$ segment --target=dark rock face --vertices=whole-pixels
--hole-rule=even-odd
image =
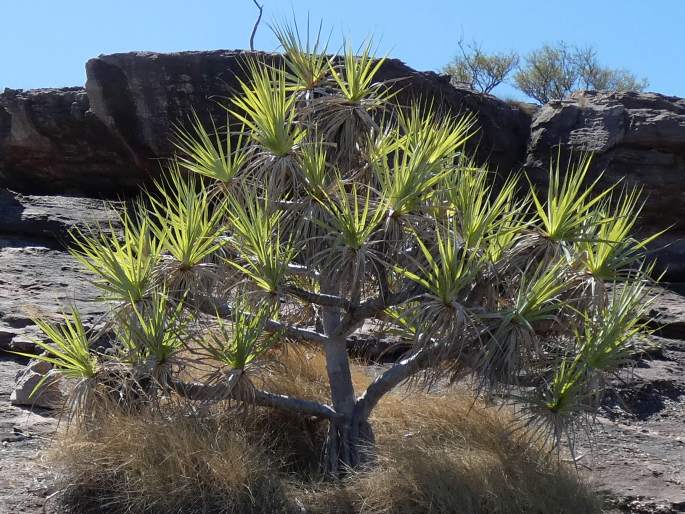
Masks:
[[[70,230],[75,229],[85,229],[97,226],[106,230],[110,225],[116,227],[119,221],[115,212],[116,204],[93,199],[77,197],[55,196],[23,195],[6,189],[0,191],[0,234],[43,240],[46,244],[52,241],[59,243],[64,242]]]
[[[124,146],[112,137],[106,126],[90,112],[88,96],[83,88],[65,88],[61,89],[42,89],[26,91],[6,89],[0,96],[0,186],[33,193],[58,192],[64,193],[85,192],[96,195],[129,189],[139,181],[140,173],[133,165],[132,157]]]
[[[653,93],[613,93],[588,91],[576,93],[567,99],[550,103],[541,108],[533,118],[526,162],[526,169],[540,181],[544,182],[551,157],[556,156],[557,145],[561,144],[562,156],[568,156],[570,151],[592,151],[595,155],[592,170],[594,176],[604,170],[604,184],[610,184],[622,179],[626,185],[641,187],[647,197],[640,229],[645,233],[653,233],[673,225],[672,230],[654,246],[671,245],[659,251],[660,263],[668,266],[671,279],[681,281],[685,275],[685,244],[679,240],[685,235],[685,107],[685,100]]]
[[[526,109],[511,105],[491,95],[484,95],[467,88],[457,88],[450,84],[449,77],[431,72],[417,72],[395,58],[386,61],[377,76],[381,80],[393,82],[401,90],[399,95],[401,105],[407,105],[412,99],[425,100],[432,100],[438,109],[456,114],[463,113],[476,113],[479,131],[472,142],[471,149],[476,150],[478,159],[489,164],[492,169],[504,173],[519,170],[524,160],[525,146],[529,136],[531,119]]]
[[[170,142],[174,125],[184,122],[193,107],[204,122],[209,123],[210,115],[219,125],[225,121],[227,100],[240,91],[240,79],[245,80],[244,66],[245,58],[253,54],[236,51],[215,51],[211,52],[186,52],[167,54],[143,52],[107,55],[92,59],[86,65],[88,79],[86,88],[91,104],[91,112],[96,116],[139,157],[138,165],[149,172],[159,168],[155,158],[169,155],[173,151]],[[392,82],[392,86],[402,90],[400,97],[403,104],[415,99],[433,100],[438,108],[456,113],[472,112],[477,114],[480,132],[476,140],[481,160],[487,160],[500,170],[507,171],[518,168],[523,162],[530,119],[522,110],[510,106],[494,97],[481,95],[467,89],[459,89],[450,85],[448,78],[432,73],[417,72],[396,59],[388,59],[376,75],[379,80]],[[265,60],[280,60],[280,55],[259,53],[258,58]]]
[[[27,193],[60,193],[114,196],[131,192],[140,184],[159,172],[160,160],[169,156],[173,149],[169,140],[175,124],[184,123],[194,108],[206,124],[211,117],[221,126],[226,120],[226,110],[221,106],[240,89],[239,79],[246,77],[243,69],[246,56],[278,61],[280,55],[221,50],[208,52],[187,52],[164,54],[145,52],[106,55],[87,61],[87,88],[44,89],[25,91],[8,89],[0,95],[0,186]],[[519,168],[524,159],[530,117],[521,110],[490,96],[483,96],[467,89],[455,89],[446,78],[433,73],[419,73],[397,60],[389,59],[376,76],[381,80],[392,80],[393,87],[402,89],[400,97],[404,104],[415,98],[432,101],[441,109],[455,113],[472,112],[477,114],[480,132],[473,142],[481,161],[488,160],[496,168],[504,172]]]
[[[239,91],[238,77],[243,75],[241,71],[241,60],[245,54],[240,52],[215,51],[211,52],[188,52],[165,54],[145,52],[105,55],[88,61],[86,65],[87,78],[86,89],[91,102],[91,111],[99,119],[139,157],[139,165],[149,171],[158,166],[152,159],[170,154],[173,148],[169,140],[172,135],[174,124],[183,123],[194,108],[204,122],[209,122],[210,115],[219,124],[223,124],[227,113],[218,102],[226,103],[227,98]]]

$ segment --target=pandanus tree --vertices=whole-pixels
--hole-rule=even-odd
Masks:
[[[474,116],[446,113],[424,98],[399,102],[398,85],[375,80],[384,59],[373,58],[370,44],[355,52],[348,46],[341,57],[329,57],[319,37],[302,42],[296,29],[276,26],[285,54],[277,58],[246,56],[241,92],[227,104],[227,125],[205,126],[194,116],[174,138],[178,152],[163,176],[121,218],[121,229],[74,233],[72,252],[94,275],[96,284],[113,307],[106,326],[114,339],[108,352],[96,352],[76,311],[64,328],[40,322],[51,342],[41,344],[56,371],[77,380],[75,409],[94,409],[106,383],[119,403],[148,401],[179,395],[192,401],[223,402],[250,412],[250,406],[288,410],[329,424],[322,466],[334,475],[373,461],[374,438],[370,418],[383,396],[402,384],[436,384],[439,379],[467,379],[480,394],[513,399],[533,431],[559,438],[596,407],[605,374],[618,368],[631,354],[634,336],[645,329],[651,266],[645,262],[647,240],[630,236],[641,207],[638,191],[600,188],[589,179],[590,157],[581,156],[567,166],[551,163],[547,192],[514,175],[497,184],[489,170],[469,157],[465,144],[477,132]],[[274,346],[312,345],[324,352],[331,397],[328,404],[269,391],[261,377],[278,354]],[[381,334],[400,334],[410,346],[405,356],[384,369],[364,391],[354,391],[346,340],[357,331],[370,328]],[[189,364],[203,361],[202,372],[187,373]]]

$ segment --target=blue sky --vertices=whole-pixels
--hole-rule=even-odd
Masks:
[[[356,43],[372,33],[379,42],[381,52],[401,59],[418,70],[438,70],[455,54],[459,38],[479,41],[486,51],[513,50],[524,53],[546,42],[564,41],[581,45],[594,45],[604,65],[626,68],[650,81],[649,90],[685,97],[685,0],[517,0],[404,0],[262,0],[265,6],[264,22],[296,15],[302,21],[307,15],[333,29],[333,48],[337,47],[344,35]],[[72,0],[65,2],[50,0],[0,0],[0,87],[25,88],[66,86],[84,84],[84,61],[99,54],[137,50],[166,51],[246,48],[257,11],[251,0]],[[275,50],[278,45],[263,22],[254,42],[257,49]],[[505,86],[496,91],[500,96],[521,97],[510,87]]]

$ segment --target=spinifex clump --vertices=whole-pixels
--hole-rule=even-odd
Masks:
[[[557,438],[597,405],[604,374],[619,367],[629,354],[633,336],[644,328],[650,267],[645,262],[645,240],[632,239],[630,232],[641,207],[634,190],[616,194],[587,183],[589,157],[563,170],[552,164],[546,196],[514,175],[495,189],[488,170],[467,157],[464,144],[476,133],[473,116],[454,117],[423,101],[400,105],[394,87],[374,80],[384,60],[372,58],[370,43],[357,55],[348,45],[342,57],[329,58],[321,41],[302,43],[294,30],[282,26],[275,31],[285,49],[282,60],[263,62],[247,58],[242,92],[227,105],[227,127],[203,127],[197,118],[174,139],[179,153],[164,176],[122,220],[123,235],[74,234],[73,253],[96,274],[96,282],[113,308],[109,320],[115,340],[111,351],[101,355],[87,349],[87,338],[77,314],[61,333],[41,324],[53,341],[44,357],[67,377],[84,380],[77,391],[94,390],[116,405],[132,401],[157,403],[176,394],[196,402],[224,403],[249,415],[258,405],[328,421],[322,467],[333,476],[374,461],[374,434],[369,419],[382,396],[412,377],[433,384],[439,377],[472,377],[480,393],[516,391],[517,404],[534,429]],[[282,353],[273,348],[305,343],[324,351],[330,398],[329,403],[270,392],[264,376]],[[370,321],[381,332],[401,332],[411,343],[411,351],[362,390],[354,390],[345,340]],[[119,376],[141,383],[134,396],[112,394],[112,380]],[[95,409],[95,401],[77,401],[74,408]]]

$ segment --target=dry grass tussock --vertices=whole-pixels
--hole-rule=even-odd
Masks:
[[[598,501],[575,472],[557,464],[557,459],[520,436],[512,436],[507,412],[475,403],[467,393],[452,392],[441,396],[419,393],[404,395],[401,391],[387,396],[377,409],[372,420],[378,444],[378,464],[371,470],[353,474],[338,483],[324,480],[315,470],[326,427],[321,423],[258,408],[249,413],[226,409],[220,412],[173,401],[153,413],[124,414],[113,412],[103,414],[96,427],[88,431],[74,427],[62,435],[53,453],[62,475],[65,503],[77,512],[217,513],[412,513],[600,513]],[[290,352],[279,355],[283,365],[262,371],[261,379],[280,392],[320,399],[326,398],[323,355],[312,351]],[[364,367],[354,366],[354,380],[359,388],[370,380]]]

